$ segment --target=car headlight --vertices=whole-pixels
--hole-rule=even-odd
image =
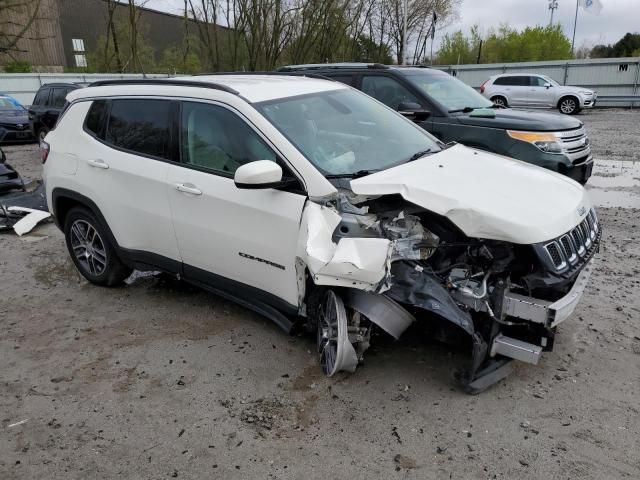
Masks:
[[[517,131],[507,130],[507,134],[514,139],[527,142],[532,144],[545,153],[559,154],[563,151],[562,146],[555,134],[551,133]]]
[[[593,92],[589,91],[580,91],[578,92],[582,95],[589,96],[593,95]]]

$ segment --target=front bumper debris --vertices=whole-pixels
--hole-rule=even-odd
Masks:
[[[573,313],[583,294],[593,269],[594,260],[591,260],[581,271],[569,292],[562,298],[554,302],[534,298],[517,294],[510,292],[506,292],[504,296],[503,313],[509,316],[529,321],[553,328],[565,320]]]

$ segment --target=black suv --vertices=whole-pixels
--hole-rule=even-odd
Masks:
[[[545,113],[499,108],[476,91],[454,77],[439,70],[423,67],[388,66],[379,64],[342,63],[338,64],[313,64],[282,67],[279,72],[311,73],[342,82],[360,90],[399,112],[412,117],[422,127],[445,143],[453,141],[472,147],[511,157],[561,173],[583,184],[587,182],[592,173],[593,161],[588,138],[582,122],[573,118],[554,113]]]
[[[84,85],[65,83],[52,83],[43,85],[36,94],[33,103],[29,108],[29,122],[32,133],[38,139],[42,140],[49,130],[53,129],[61,112],[65,106],[67,94],[75,89],[82,88]]]

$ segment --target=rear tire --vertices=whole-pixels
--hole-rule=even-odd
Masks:
[[[121,262],[114,247],[110,241],[106,230],[91,211],[83,207],[75,207],[70,210],[65,219],[64,233],[68,251],[77,269],[89,282],[103,286],[114,286],[119,284],[131,274],[132,270]]]
[[[505,97],[501,96],[495,96],[491,98],[491,100],[497,107],[502,108],[508,108],[508,103]]]
[[[38,130],[37,135],[37,139],[39,143],[43,141],[44,141],[45,136],[48,134],[49,131],[50,130],[45,127],[42,127]]]

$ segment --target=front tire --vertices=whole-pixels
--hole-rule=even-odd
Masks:
[[[580,109],[578,100],[574,97],[565,97],[560,100],[558,105],[558,109],[561,113],[569,115],[573,115],[578,113]]]
[[[82,207],[75,207],[69,211],[66,217],[64,230],[67,249],[77,269],[89,282],[103,286],[114,286],[119,284],[130,275],[132,270],[123,264],[118,257],[115,249],[110,241],[106,230],[91,211]]]

